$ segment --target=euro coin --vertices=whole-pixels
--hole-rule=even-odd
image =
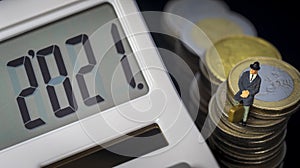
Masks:
[[[267,57],[253,57],[244,60],[238,63],[232,70],[229,75],[228,80],[228,86],[230,91],[233,95],[239,91],[238,84],[239,76],[245,71],[250,70],[249,65],[256,61],[260,62],[261,68],[257,74],[262,78],[259,93],[255,97],[254,102],[252,106],[258,109],[262,109],[265,111],[284,111],[284,110],[298,105],[300,100],[300,75],[299,71],[285,61],[273,58]]]
[[[205,62],[208,69],[221,83],[226,80],[231,69],[239,62],[247,58],[251,57],[264,56],[273,58],[282,59],[281,55],[277,48],[269,42],[259,37],[250,36],[246,35],[233,35],[235,36],[230,36],[222,39],[214,43],[214,46],[210,47],[206,52],[205,57]]]

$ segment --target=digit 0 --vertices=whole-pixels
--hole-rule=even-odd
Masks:
[[[37,54],[38,63],[41,70],[44,81],[47,86],[46,87],[47,91],[55,116],[59,117],[63,117],[76,111],[78,107],[77,106],[76,100],[74,96],[71,84],[69,78],[67,77],[67,73],[61,53],[59,48],[56,44],[51,46],[47,47],[38,51]],[[62,109],[58,100],[56,92],[54,86],[58,85],[62,83],[68,100],[69,105]],[[54,55],[52,56],[54,56],[57,67],[59,71],[59,76],[55,77],[51,77],[45,57],[50,56]]]

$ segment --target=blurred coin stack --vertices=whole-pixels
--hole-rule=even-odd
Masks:
[[[243,16],[229,9],[228,5],[221,0],[173,0],[168,2],[164,8],[164,12],[161,22],[161,26],[164,33],[168,32],[167,35],[172,37],[165,38],[167,43],[172,45],[171,50],[179,57],[173,56],[167,56],[161,55],[169,72],[178,84],[178,91],[181,92],[181,97],[191,115],[196,121],[195,121],[199,129],[201,129],[207,115],[208,102],[211,96],[211,89],[210,91],[211,82],[209,76],[205,70],[206,66],[201,65],[204,60],[206,50],[215,44],[214,43],[225,37],[233,35],[241,35],[256,36],[257,32],[251,22]],[[199,61],[201,66],[199,68]]]
[[[299,90],[299,77],[298,72],[294,73],[295,69],[283,61],[280,53],[271,43],[257,36],[257,33],[253,25],[244,17],[230,10],[226,3],[220,0],[173,0],[168,2],[164,10],[167,14],[162,18],[162,27],[177,39],[167,41],[168,44],[172,44],[174,52],[191,68],[194,74],[190,75],[184,66],[178,61],[171,57],[164,60],[167,68],[174,76],[179,85],[181,93],[189,94],[181,97],[191,115],[195,120],[197,126],[208,140],[211,147],[215,153],[222,166],[227,167],[280,167],[286,152],[286,148],[285,137],[287,133],[287,123],[289,118],[298,108],[298,99],[300,95],[295,95]],[[227,113],[233,102],[232,98],[237,88],[236,83],[240,74],[231,75],[231,80],[228,80],[233,68],[236,69],[237,65],[244,60],[253,58],[262,59],[264,70],[259,72],[264,78],[263,91],[258,94],[254,104],[251,108],[246,128],[238,123],[230,123],[227,118]],[[263,74],[263,71],[270,72],[270,74]],[[291,85],[293,90],[287,91]],[[284,79],[278,74],[283,73]],[[205,119],[209,119],[208,123]],[[290,81],[293,81],[292,86]],[[246,68],[251,64],[249,63]]]
[[[195,27],[195,22],[199,22],[207,17],[215,16],[217,18],[222,18],[222,16],[226,17],[229,10],[228,6],[222,1],[216,0],[171,0],[165,5],[164,9],[164,13],[161,19],[161,24],[162,32],[165,33],[165,41],[170,44],[169,49],[176,54],[171,56],[162,55],[163,60],[169,72],[173,77],[179,86],[178,91],[181,92],[181,98],[186,105],[190,100],[189,95],[190,85],[192,81],[195,77],[195,73],[199,72],[198,64],[200,57],[194,52],[190,48],[186,48],[185,43],[189,43],[183,38],[182,34],[189,28]],[[212,45],[211,41],[207,38],[206,34],[201,32],[200,35],[202,37],[200,41],[202,41],[204,45]],[[185,64],[181,63],[184,62]]]
[[[252,168],[260,167],[265,168],[282,167],[287,148],[285,140],[287,132],[287,125],[289,118],[300,108],[300,74],[297,69],[282,60],[268,57],[250,57],[236,64],[229,74],[228,78],[218,86],[216,93],[212,95],[209,105],[209,129],[206,133],[209,137],[208,141],[211,148],[220,164],[221,167],[238,168]],[[255,97],[254,104],[250,107],[250,111],[246,127],[239,123],[233,123],[228,120],[228,111],[233,105],[233,96],[238,90],[238,81],[242,72],[250,69],[249,65],[258,60],[262,66],[259,72],[262,81],[259,93]]]

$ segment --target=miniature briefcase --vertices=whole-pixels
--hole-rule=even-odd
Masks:
[[[228,113],[228,120],[231,122],[235,123],[240,122],[243,118],[244,112],[244,108],[242,104],[241,104],[231,107]]]

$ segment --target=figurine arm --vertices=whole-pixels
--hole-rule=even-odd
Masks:
[[[246,89],[245,88],[242,81],[244,81],[242,80],[246,77],[246,73],[244,72],[239,79],[238,83],[239,89],[240,90],[242,91]]]

